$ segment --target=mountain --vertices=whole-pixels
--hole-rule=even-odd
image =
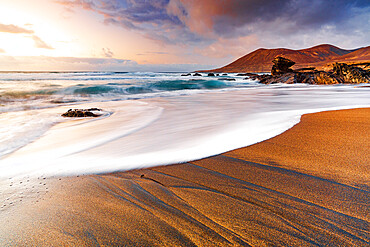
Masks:
[[[334,59],[334,61],[338,60],[339,61],[347,61],[347,62],[351,61],[355,62],[366,61],[370,61],[370,46],[362,48],[356,50],[352,52]]]
[[[328,63],[335,62],[341,62],[352,61],[350,62],[366,61],[370,60],[370,46],[358,49],[350,50],[345,50],[329,44],[324,44],[306,49],[297,50],[281,48],[275,49],[267,49],[261,48],[250,53],[223,67],[217,69],[206,71],[200,71],[203,72],[229,72],[227,73],[236,72],[271,72],[272,61],[276,56],[281,55],[296,62],[296,65],[293,66],[294,69],[306,67],[321,67]]]

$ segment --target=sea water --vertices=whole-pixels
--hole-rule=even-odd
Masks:
[[[154,73],[70,72],[26,73],[0,73],[0,177],[10,177],[20,175],[44,175],[49,176],[97,173],[119,171],[144,167],[185,162],[210,156],[265,140],[281,133],[298,123],[302,114],[327,110],[370,107],[370,88],[362,85],[334,85],[324,86],[300,84],[286,84],[265,85],[235,74],[230,74],[210,77],[203,73],[201,77],[191,76],[181,76],[181,73]],[[93,108],[103,108],[102,116],[97,118],[65,118],[60,115],[72,108]]]

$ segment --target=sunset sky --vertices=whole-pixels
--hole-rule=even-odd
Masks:
[[[324,0],[305,1],[301,0],[161,0],[154,1],[136,0],[0,0],[0,71],[17,70],[102,70],[125,71],[186,71],[216,67],[230,62],[239,57],[260,47],[269,48],[283,47],[297,49],[328,43],[347,49],[357,48],[370,45],[370,1]]]

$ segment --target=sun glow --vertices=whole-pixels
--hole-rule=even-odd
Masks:
[[[10,32],[0,32],[0,48],[4,51],[3,55],[18,56],[73,56],[73,51],[77,49],[69,42],[72,40],[59,23],[48,18],[44,15],[40,15],[39,11],[33,11],[32,7],[28,8],[27,4],[23,5],[23,8],[12,6],[11,3],[1,3],[0,14],[0,23],[4,25],[10,25],[18,27],[26,31]]]

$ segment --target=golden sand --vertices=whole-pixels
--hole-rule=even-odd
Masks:
[[[0,245],[11,246],[196,246],[320,246],[324,245],[339,246],[368,246],[370,241],[370,108],[336,111],[304,115],[300,123],[279,136],[255,145],[212,157],[187,163],[111,174],[43,180],[48,188],[43,190],[38,196],[18,203],[12,207],[6,207],[0,210]]]

